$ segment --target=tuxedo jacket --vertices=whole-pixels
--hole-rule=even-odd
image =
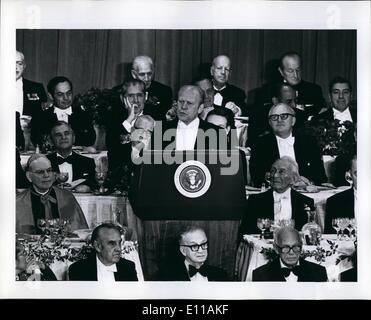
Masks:
[[[233,85],[229,84],[227,84],[225,88],[219,91],[215,90],[215,94],[220,93],[221,94],[223,98],[222,103],[222,107],[226,107],[225,106],[228,102],[232,102],[241,108],[242,114],[243,115],[247,115],[246,99],[246,95],[244,91],[241,89]]]
[[[167,112],[172,106],[172,89],[169,87],[156,81],[152,81],[150,86],[147,90],[148,94],[147,101],[146,101],[143,113],[151,116],[157,121],[161,120],[165,120],[165,116]]]
[[[72,164],[73,174],[72,181],[74,181],[83,178],[87,180],[87,184],[91,187],[96,187],[95,178],[95,163],[93,159],[80,155],[75,152],[72,152]],[[53,170],[58,173],[60,172],[59,167],[57,160],[57,156],[56,152],[52,153],[47,155],[47,156],[51,163]]]
[[[190,281],[189,275],[183,260],[179,259],[177,262],[166,268],[160,272],[159,281]],[[223,269],[215,267],[209,265],[205,265],[208,281],[228,281],[227,273]]]
[[[298,282],[327,282],[327,273],[325,268],[319,265],[305,260],[301,258],[299,260],[300,269],[300,273],[298,276]],[[280,261],[278,257],[272,261],[254,270],[253,271],[252,281],[286,281],[286,280],[281,271]]]
[[[324,233],[335,233],[335,231],[332,227],[332,219],[342,217],[354,218],[354,202],[355,204],[354,195],[354,191],[352,187],[350,189],[343,191],[332,196],[327,199],[326,205],[325,224],[325,228]]]
[[[315,122],[319,120],[335,121],[334,120],[334,113],[333,108],[328,108],[327,110],[313,117],[312,121]],[[352,107],[352,109],[350,106],[349,110],[353,121],[355,124],[357,121],[357,109]]]
[[[247,234],[257,234],[261,232],[257,225],[257,218],[268,218],[274,221],[274,205],[273,190],[269,189],[268,191],[261,193],[249,196],[245,213],[242,219],[240,229],[240,235]],[[314,208],[314,200],[292,189],[291,188],[291,199],[292,217],[295,221],[295,228],[300,231],[304,224],[308,222],[308,217],[303,207],[307,204],[310,208]]]
[[[228,141],[227,136],[224,129],[222,129],[201,119],[200,118],[199,129],[195,143],[194,149],[196,150],[198,147],[198,141],[201,141],[202,134],[201,133],[205,132],[210,129],[215,130],[217,136],[216,147],[217,149],[224,150],[228,149]],[[176,129],[178,124],[178,120],[175,120],[167,122],[163,121],[162,124],[163,128],[162,129],[163,134],[167,129]],[[173,136],[170,141],[162,141],[162,149],[163,149],[172,143],[174,143],[174,150],[175,148],[175,142],[176,138],[177,137]],[[206,150],[210,149],[214,149],[215,143],[210,142],[210,140],[206,138],[205,145]],[[222,145],[223,141],[226,142],[226,146]]]
[[[297,163],[298,163],[300,175],[305,177],[317,184],[319,184],[327,181],[320,150],[314,137],[299,135],[295,135],[295,142],[293,146]],[[270,171],[272,165],[276,160],[280,158],[277,140],[273,133],[269,133],[257,139],[257,141],[251,151],[250,166],[250,172],[254,186],[260,186],[265,180],[265,173]]]
[[[92,254],[87,258],[76,262],[71,265],[70,266],[68,271],[69,275],[69,280],[74,281],[97,281],[97,272],[96,255]],[[138,280],[134,262],[121,258],[117,264],[116,262],[117,272],[114,273],[115,281],[138,281]]]
[[[80,146],[90,146],[94,144],[96,139],[96,135],[90,115],[79,106],[72,106],[72,114],[68,118],[68,122],[71,126],[75,134],[75,145]],[[52,127],[58,120],[57,116],[54,112],[54,107],[51,107],[45,110],[35,113],[31,121],[31,139],[34,145],[41,144],[43,135],[49,135]]]
[[[31,81],[23,78],[23,115],[33,116],[35,112],[41,111],[41,103],[47,101],[47,97],[42,83]]]
[[[345,271],[341,273],[340,274],[340,281],[343,282],[357,282],[357,267],[352,267],[354,268]]]
[[[16,111],[16,147],[22,149],[24,148],[25,144],[25,140],[22,128],[21,129],[20,119],[20,115],[18,111]]]

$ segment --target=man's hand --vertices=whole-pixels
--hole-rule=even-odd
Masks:
[[[129,100],[128,97],[125,97],[124,100],[124,104],[126,108],[128,111],[128,118],[125,120],[128,121],[130,124],[135,119],[134,104],[132,105]]]
[[[240,116],[242,113],[241,108],[240,108],[235,104],[233,102],[229,102],[224,106],[229,109],[233,112],[234,116]]]

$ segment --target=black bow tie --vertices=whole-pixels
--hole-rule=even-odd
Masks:
[[[197,272],[201,274],[201,275],[206,277],[207,276],[206,271],[206,270],[205,266],[202,266],[198,269],[197,270],[194,266],[190,265],[189,266],[189,277],[192,278]]]
[[[60,165],[66,162],[72,164],[72,159],[73,161],[72,155],[69,156],[65,158],[61,157],[58,156],[57,159],[57,164]]]
[[[298,266],[294,266],[296,267],[289,269],[291,268],[284,268],[286,267],[281,268],[282,274],[285,276],[283,277],[287,277],[289,276],[291,272],[295,275],[298,276],[300,271],[300,267]]]

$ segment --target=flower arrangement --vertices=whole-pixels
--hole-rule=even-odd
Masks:
[[[348,121],[341,122],[336,119],[332,121],[321,119],[314,123],[310,122],[306,123],[303,129],[305,133],[314,137],[315,137],[321,150],[323,155],[337,156],[338,155],[348,153],[352,150],[354,150],[356,145],[355,136],[355,126],[352,122]]]

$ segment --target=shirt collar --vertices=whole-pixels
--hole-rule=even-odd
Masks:
[[[288,268],[288,266],[287,266],[282,262],[281,258],[279,259],[281,268]],[[294,266],[291,267],[299,266],[300,264],[299,260],[298,260],[296,265]]]
[[[334,108],[333,109],[335,119],[337,117],[335,116],[346,117],[344,116],[349,116],[351,117],[350,111],[348,106],[344,111],[340,111]]]
[[[109,266],[104,265],[99,259],[97,255],[96,256],[97,268],[98,268],[102,270],[113,272],[117,272],[117,268],[116,264],[113,264]]]
[[[183,122],[179,120],[178,123],[178,124],[177,128],[188,129],[198,129],[200,121],[200,120],[197,116],[193,121],[188,124],[188,125]]]
[[[67,158],[67,157],[72,155],[72,151],[65,157],[63,156],[57,152],[56,153],[57,156],[63,158]]]
[[[54,113],[59,114],[64,114],[71,115],[72,113],[72,106],[68,107],[70,108],[65,109],[61,109],[54,106]]]
[[[226,85],[225,85],[221,88],[220,89],[216,88],[216,87],[213,83],[213,87],[216,92],[218,92],[224,90],[226,87]]]
[[[279,193],[275,191],[273,191],[273,195],[274,199],[275,199],[279,200],[283,198],[290,199],[291,197],[291,188],[288,188],[285,192],[281,193]]]
[[[292,133],[290,133],[290,135],[286,138],[282,138],[276,135],[276,137],[279,143],[281,142],[285,142],[291,145],[293,145],[295,141],[295,139],[292,135]]]
[[[187,260],[186,260],[184,260],[184,263],[188,272],[190,264]],[[198,269],[203,265],[202,263],[199,267],[199,268],[197,268],[194,266],[197,270]]]

